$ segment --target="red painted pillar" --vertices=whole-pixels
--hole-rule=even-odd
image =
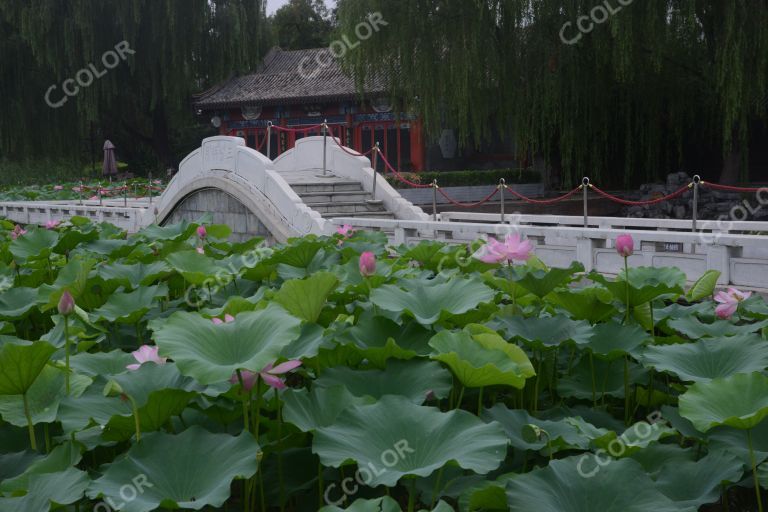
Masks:
[[[416,172],[424,171],[425,167],[425,152],[424,139],[422,129],[422,123],[419,118],[411,123],[411,128],[410,132],[411,140],[411,161]]]

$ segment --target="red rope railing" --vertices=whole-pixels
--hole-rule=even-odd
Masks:
[[[491,193],[483,199],[475,203],[462,203],[455,200],[446,193],[443,189],[438,187],[438,192],[447,200],[452,204],[458,207],[465,208],[474,208],[483,205],[491,200],[495,195],[499,193],[499,187],[495,188]]]
[[[582,186],[577,187],[569,192],[561,196],[550,199],[540,200],[534,199],[527,197],[512,189],[505,185],[505,189],[507,190],[514,196],[525,202],[527,202],[531,204],[544,205],[554,204],[568,199],[583,188]]]
[[[728,191],[734,192],[755,193],[765,190],[768,190],[768,187],[759,188],[745,187],[740,187],[734,186],[724,185],[701,181],[701,185],[715,190]]]
[[[627,200],[611,194],[602,190],[593,184],[588,186],[598,194],[605,198],[617,203],[628,206],[641,206],[658,204],[675,198],[680,196],[691,189],[693,184],[689,184],[670,194],[653,200],[635,201]]]

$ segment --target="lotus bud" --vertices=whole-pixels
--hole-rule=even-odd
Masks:
[[[58,310],[60,314],[64,316],[68,316],[73,313],[75,306],[75,302],[73,297],[69,291],[65,290],[61,296],[58,305]]]
[[[616,240],[615,246],[617,251],[619,255],[625,258],[631,256],[634,252],[634,240],[632,236],[628,234],[624,234],[619,236]]]
[[[199,238],[204,239],[207,237],[207,231],[205,227],[206,226],[200,225],[197,229],[197,234]]]
[[[370,276],[376,273],[376,259],[375,255],[371,252],[368,251],[361,254],[359,261],[360,273],[364,276]]]

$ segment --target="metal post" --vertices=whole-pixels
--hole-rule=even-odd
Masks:
[[[81,181],[79,182],[78,193],[79,205],[83,206],[83,199],[82,195],[83,191],[83,182]]]
[[[97,192],[99,200],[99,205],[102,206],[103,204],[102,185],[100,181],[98,183],[98,190]]]
[[[437,179],[434,179],[432,183],[433,193],[433,221],[437,221],[437,192],[438,188]]]
[[[583,197],[583,205],[584,225],[584,229],[589,227],[588,202],[588,191],[590,184],[590,180],[588,177],[584,177],[582,181]]]
[[[325,177],[327,173],[327,120],[324,120],[322,127],[323,133],[323,176]]]
[[[127,201],[128,189],[127,182],[124,182],[123,188],[124,202],[124,206],[127,207]]]
[[[380,149],[380,143],[376,141],[376,146],[373,152],[373,175],[372,196],[372,200],[376,202],[376,192],[378,175],[377,173],[378,161],[378,157]]]
[[[148,186],[149,202],[150,206],[152,203],[153,196],[152,185],[152,175],[151,170],[148,175],[149,182]]]
[[[266,151],[266,155],[268,159],[271,159],[271,140],[272,128],[273,124],[270,120],[267,125],[267,140],[266,144],[267,146]]]
[[[501,177],[500,182],[498,187],[500,191],[500,206],[501,220],[501,224],[505,224],[505,190],[507,187],[505,179]]]
[[[699,193],[699,187],[701,182],[701,178],[698,174],[693,177],[693,194],[692,217],[692,231],[697,232],[698,209]]]

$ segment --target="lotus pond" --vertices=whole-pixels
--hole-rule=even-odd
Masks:
[[[307,237],[269,248],[257,240],[230,244],[227,226],[185,223],[127,235],[113,226],[78,219],[47,229],[0,224],[0,511],[144,511],[181,509],[247,511],[412,511],[641,512],[748,511],[762,509],[760,487],[768,485],[768,341],[768,306],[760,296],[716,289],[717,274],[708,273],[691,288],[675,268],[630,268],[615,278],[584,272],[584,268],[548,269],[534,256],[511,264],[485,263],[505,254],[503,244],[462,246],[432,242],[389,248],[384,234],[346,230],[327,238]],[[523,241],[510,254],[528,252]]]

